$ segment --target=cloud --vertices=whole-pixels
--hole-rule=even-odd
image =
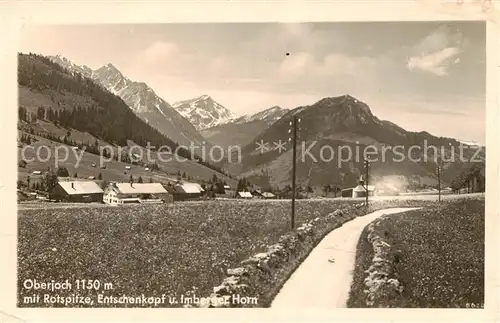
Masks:
[[[451,66],[459,63],[460,59],[458,55],[463,52],[464,42],[462,32],[453,29],[447,25],[441,25],[415,44],[412,49],[412,53],[408,59],[406,66],[409,70],[418,70],[430,73],[439,76],[443,76],[448,75],[448,70]]]
[[[302,52],[298,52],[286,57],[282,62],[279,67],[279,71],[285,76],[298,75],[302,75],[308,73],[311,69],[315,67],[315,63],[313,57],[308,53]]]
[[[479,140],[484,137],[484,91],[485,30],[484,23],[472,23],[477,27],[469,28],[470,22],[442,24],[437,29],[435,23],[423,23],[381,24],[306,24],[264,24],[206,25],[200,24],[135,26],[133,32],[123,26],[97,25],[55,27],[35,26],[23,31],[22,50],[53,54],[60,53],[77,63],[97,68],[110,62],[118,66],[130,79],[147,83],[169,103],[207,93],[238,114],[252,113],[276,104],[288,108],[311,104],[324,97],[349,93],[370,105],[376,115],[412,129],[419,130],[425,125],[430,132],[444,133],[443,127],[451,133],[469,131],[466,139]],[[469,120],[478,124],[465,129],[462,125]],[[455,72],[457,77],[424,77],[430,75],[444,76]],[[462,95],[467,95],[478,100],[465,100]]]
[[[150,76],[161,75],[182,75],[184,69],[191,64],[191,62],[195,57],[189,53],[184,52],[177,43],[157,40],[149,43],[141,49],[132,54],[132,59],[126,63],[127,65],[132,72],[137,75],[141,74]],[[148,81],[146,79],[142,81]]]
[[[444,24],[430,32],[427,36],[422,39],[414,46],[416,51],[421,52],[436,52],[446,47],[461,47],[463,43],[463,36],[461,32],[457,29],[453,29],[447,25]]]
[[[455,58],[460,52],[459,48],[453,47],[449,47],[441,50],[437,52],[425,55],[415,56],[409,58],[407,64],[408,69],[411,70],[418,69],[422,71],[429,72],[438,76],[443,76],[448,75],[448,71],[449,67],[460,62],[460,58]]]
[[[179,54],[179,49],[177,45],[173,43],[160,41],[156,41],[144,50],[142,53],[144,55],[144,59],[150,61],[155,62],[167,59]]]

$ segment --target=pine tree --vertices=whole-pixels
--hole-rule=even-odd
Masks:
[[[44,178],[42,184],[45,189],[50,190],[57,185],[58,179],[58,177],[56,173],[51,170],[49,171],[48,171]]]
[[[57,176],[60,177],[69,177],[69,172],[66,167],[62,166],[61,166],[57,168]]]

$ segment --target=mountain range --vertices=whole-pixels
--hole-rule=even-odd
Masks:
[[[118,96],[143,120],[158,130],[167,137],[181,145],[189,146],[192,141],[196,146],[206,140],[201,136],[193,125],[167,102],[154,92],[154,90],[145,83],[133,81],[126,77],[111,63],[94,70],[84,65],[78,65],[61,56],[49,56],[50,59],[73,73],[78,73],[93,80],[102,86],[110,92]]]
[[[78,73],[95,81],[112,93],[122,98],[132,110],[137,115],[169,138],[181,145],[189,146],[193,142],[196,146],[204,142],[205,147],[209,149],[215,144],[221,147],[226,147],[232,145],[244,145],[277,120],[281,118],[288,110],[275,106],[253,114],[239,117],[205,93],[198,97],[177,102],[171,105],[157,94],[146,83],[133,81],[128,78],[111,63],[94,70],[85,65],[76,64],[67,58],[60,55],[47,57],[73,74]]]
[[[284,109],[278,106],[274,106],[272,107],[256,113],[252,115],[246,115],[232,120],[232,123],[238,124],[242,124],[251,122],[256,121],[265,121],[269,125],[270,125],[279,119],[289,111],[289,109]]]
[[[65,57],[58,55],[47,57],[73,74],[78,73],[93,80],[112,93],[123,99],[134,113],[166,136],[179,144],[188,146],[193,142],[195,146],[205,142],[205,147],[210,148],[214,143],[224,147],[228,144],[224,138],[219,138],[216,133],[226,133],[226,128],[230,128],[241,124],[240,131],[230,143],[244,144],[260,133],[266,127],[283,116],[288,110],[275,106],[255,114],[239,117],[209,96],[205,94],[195,98],[177,102],[171,105],[167,101],[156,94],[154,90],[145,83],[130,80],[116,67],[110,63],[94,70],[85,65],[76,64]]]
[[[384,161],[379,153],[379,161],[372,162],[370,167],[371,175],[379,181],[392,177],[402,176],[406,182],[410,177],[422,184],[432,185],[436,183],[436,164],[432,161],[436,156],[432,150],[425,152],[424,145],[438,147],[438,154],[443,149],[444,155],[449,157],[453,152],[456,158],[454,162],[445,162],[442,173],[443,182],[449,182],[472,163],[458,160],[458,148],[452,151],[452,147],[458,147],[461,143],[453,138],[437,137],[425,132],[410,132],[389,121],[381,120],[374,115],[367,104],[349,95],[324,98],[309,106],[301,106],[288,112],[284,116],[267,128],[241,149],[241,162],[223,165],[227,169],[262,185],[281,186],[290,183],[292,171],[292,148],[289,139],[290,122],[295,115],[300,120],[298,132],[297,159],[297,176],[299,182],[314,186],[335,183],[342,185],[355,185],[359,176],[365,173],[363,151],[368,145],[380,152],[386,150]],[[414,159],[405,158],[401,160],[391,147],[402,146],[406,157],[410,152]],[[476,149],[465,149],[464,156],[470,159],[475,153]],[[267,143],[267,149],[259,149],[259,143]],[[420,146],[420,150],[409,151],[410,146]],[[484,160],[484,150],[476,157]],[[349,147],[351,154],[349,159],[347,148],[342,149],[339,147]],[[283,149],[276,149],[283,142]],[[339,162],[339,155],[343,161]]]
[[[232,146],[239,146],[241,147],[247,144],[259,134],[286,114],[289,110],[275,106],[252,115],[246,115],[229,121],[229,122],[210,128],[202,130],[201,134],[211,142],[225,148]]]
[[[383,147],[420,145],[425,141],[430,145],[445,147],[445,154],[451,154],[450,147],[459,145],[460,141],[451,138],[437,137],[425,132],[414,132],[408,131],[391,122],[377,118],[366,103],[348,94],[340,96],[324,98],[310,105],[302,106],[289,110],[274,106],[254,114],[238,117],[228,109],[206,94],[190,99],[170,104],[158,95],[146,83],[133,81],[124,76],[114,65],[108,64],[95,70],[83,65],[77,65],[62,56],[50,56],[52,61],[65,68],[71,73],[86,76],[123,100],[132,112],[145,122],[176,143],[184,145],[195,144],[205,141],[206,146],[218,145],[224,148],[236,145],[241,148],[241,160],[237,163],[220,162],[216,165],[233,174],[247,178],[263,186],[268,185],[276,186],[287,185],[291,178],[291,152],[289,140],[289,123],[294,115],[300,118],[298,157],[306,150],[316,157],[323,153],[325,145],[336,152],[341,146],[349,146],[353,150],[372,145],[379,148]],[[333,162],[317,161],[307,159],[298,163],[298,181],[313,186],[319,186],[335,182],[353,186],[363,171],[363,160],[350,160],[339,165]],[[436,182],[435,165],[431,162],[414,162],[406,160],[398,163],[389,161],[395,154],[388,151],[388,162],[374,162],[372,168],[373,176],[378,179],[390,176],[414,177],[421,183],[432,184]],[[465,162],[446,163],[443,172],[443,180],[450,181],[470,165]],[[265,142],[271,148],[264,152],[256,150],[258,142]],[[287,150],[279,151],[272,146],[282,142]],[[417,156],[428,156],[428,153],[416,152]],[[478,156],[484,159],[484,151]],[[473,154],[471,149],[466,154]]]

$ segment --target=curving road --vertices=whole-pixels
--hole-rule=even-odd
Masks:
[[[352,220],[328,234],[314,249],[287,281],[271,304],[271,308],[345,308],[352,280],[352,272],[354,268],[355,256],[357,243],[364,228],[371,222],[382,215],[399,213],[420,208],[392,208],[377,211]]]

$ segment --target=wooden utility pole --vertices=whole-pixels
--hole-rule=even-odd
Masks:
[[[365,160],[365,169],[366,173],[365,175],[366,195],[366,205],[368,208],[369,194],[369,186],[368,188],[369,180],[368,181],[369,173],[369,161],[367,160]]]
[[[292,138],[292,154],[293,158],[292,163],[292,196],[291,219],[291,226],[293,230],[295,226],[295,206],[296,184],[296,155],[297,133],[297,128],[298,120],[297,116],[293,116],[293,119],[291,123],[292,129],[291,128]]]
[[[437,169],[438,185],[438,200],[440,203],[441,199],[441,167],[438,162]]]

